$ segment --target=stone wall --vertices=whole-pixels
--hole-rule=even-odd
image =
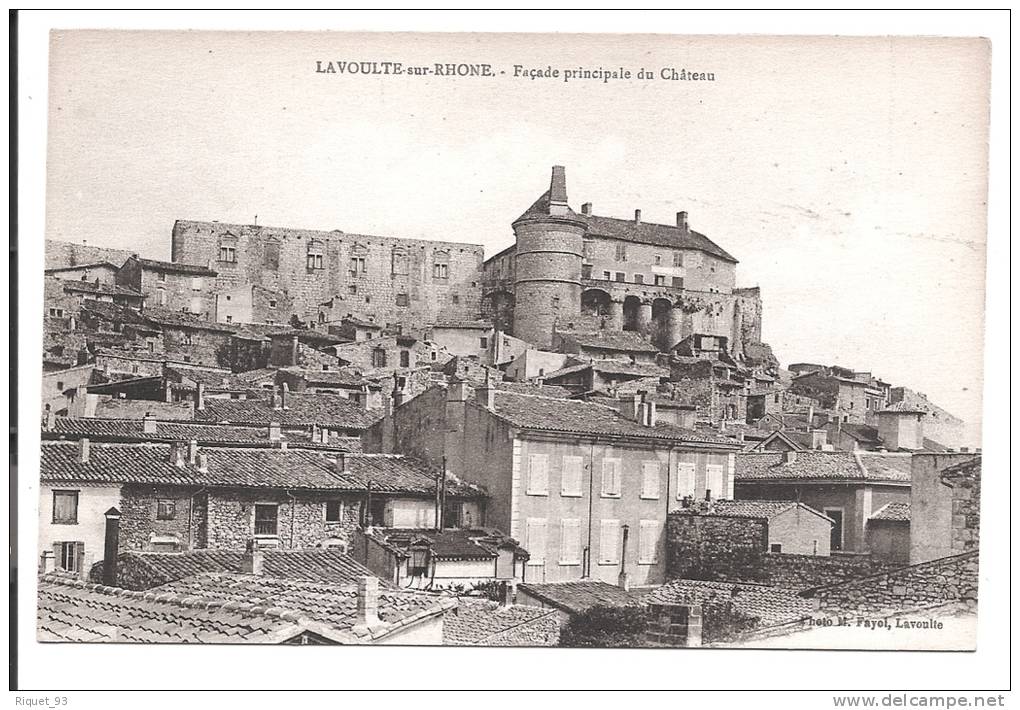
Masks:
[[[478,645],[494,647],[552,647],[558,644],[560,636],[560,623],[558,614],[551,612],[550,613],[530,621],[489,636],[481,640]]]
[[[701,607],[672,604],[662,604],[654,603],[648,605],[645,638],[645,645],[652,647],[694,647],[702,645],[702,624]]]
[[[953,476],[944,476],[945,481],[952,484],[952,504],[951,546],[954,552],[964,552],[977,549],[979,545],[981,476],[979,463],[976,468],[971,468]]]
[[[871,575],[891,569],[897,566],[888,562],[876,559],[869,555],[844,555],[836,553],[828,557],[766,553],[763,557],[764,566],[761,581],[768,585],[794,589],[803,589],[842,582]]]
[[[119,550],[151,551],[153,538],[176,539],[181,551],[197,546],[198,530],[204,523],[204,506],[192,508],[193,490],[177,488],[134,485],[125,485],[122,489],[120,509],[121,513]],[[168,519],[158,519],[157,512],[159,501],[164,501],[173,505],[172,517]]]
[[[815,590],[805,595],[815,598],[821,611],[869,613],[879,613],[959,602],[976,605],[978,596],[978,549],[963,554],[939,559],[838,585]]]

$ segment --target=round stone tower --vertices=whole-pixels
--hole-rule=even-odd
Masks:
[[[570,209],[567,203],[565,168],[555,165],[552,170],[551,187],[526,212],[513,222],[516,244],[516,257],[514,291],[515,298],[513,328],[513,335],[538,347],[552,346],[554,326],[557,320],[570,321],[581,311],[581,276],[583,237],[587,226],[585,220]]]

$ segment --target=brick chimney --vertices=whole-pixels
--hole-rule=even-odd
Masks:
[[[820,450],[824,449],[827,443],[827,431],[824,429],[813,429],[811,432],[812,436],[811,443],[811,448],[815,450]]]
[[[645,426],[652,427],[656,426],[657,420],[657,406],[655,402],[648,399],[645,403],[645,414],[643,423]]]
[[[112,507],[104,513],[106,521],[105,526],[104,553],[102,575],[103,584],[109,586],[118,586],[117,571],[118,564],[119,528],[121,513],[116,507]]]
[[[378,616],[379,598],[379,589],[378,578],[366,575],[358,578],[357,595],[357,613],[354,626],[369,627],[379,625],[381,621]]]
[[[642,398],[639,393],[632,395],[621,397],[621,415],[627,419],[639,422],[641,421],[641,410]]]
[[[55,553],[53,549],[47,549],[42,552],[40,556],[39,572],[42,574],[46,574],[54,571],[55,567]]]
[[[204,473],[208,472],[208,453],[202,452],[197,454],[196,461],[196,467],[198,471]]]
[[[205,388],[203,383],[199,382],[197,385],[195,407],[196,411],[205,411],[205,404],[204,399],[205,391],[204,393]]]
[[[276,421],[271,421],[268,427],[268,437],[271,442],[276,442],[281,440],[281,424]]]
[[[77,462],[83,464],[87,464],[90,460],[90,442],[88,438],[81,438],[79,442]]]
[[[50,405],[46,403],[43,424],[44,430],[49,431],[53,431],[55,422],[55,415]]]
[[[636,224],[640,224],[642,215],[640,209],[636,209],[634,213],[634,221]]]
[[[587,202],[582,205],[582,214],[586,216],[592,216],[592,202]]]
[[[490,411],[494,410],[495,406],[495,399],[496,389],[491,379],[491,373],[487,369],[486,374],[485,382],[483,386],[477,389],[476,394],[476,401]]]
[[[689,231],[688,218],[688,213],[685,211],[680,211],[676,213],[676,226],[684,231]]]
[[[281,385],[280,402],[280,408],[285,410],[289,408],[289,386],[287,382],[283,382]]]
[[[147,411],[142,419],[143,425],[143,434],[155,435],[157,431],[156,419],[155,418],[150,411]]]
[[[264,569],[264,552],[258,546],[254,539],[248,539],[245,551],[242,557],[241,566],[241,573],[262,576]]]
[[[189,440],[188,449],[187,460],[190,465],[195,465],[196,463],[198,451],[198,445],[197,440]]]

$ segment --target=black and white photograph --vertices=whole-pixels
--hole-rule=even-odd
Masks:
[[[51,29],[46,52],[45,221],[40,261],[20,277],[33,285],[41,361],[21,359],[19,396],[38,412],[18,425],[35,453],[22,458],[20,515],[33,522],[18,586],[35,615],[31,644],[83,648],[114,643],[141,659],[152,644],[473,647],[479,663],[497,646],[543,664],[542,648],[672,652],[765,649],[778,664],[793,650],[973,652],[977,647],[985,568],[1008,563],[1008,540],[981,556],[983,451],[1006,442],[988,440],[984,402],[991,56],[996,49],[985,37],[552,33],[536,21],[529,32],[234,31],[107,28]]]

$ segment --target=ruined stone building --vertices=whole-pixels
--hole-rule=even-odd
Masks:
[[[222,223],[178,220],[172,231],[172,259],[176,262],[207,265],[215,271],[215,321],[226,322],[287,323],[292,316],[323,323],[348,315],[371,317],[377,322],[414,328],[442,320],[464,320],[476,317],[480,309],[482,249],[480,245],[352,234],[340,230],[324,231]]]
[[[698,333],[726,337],[735,356],[742,356],[745,347],[761,341],[761,302],[758,288],[736,288],[736,259],[706,236],[689,228],[687,212],[678,212],[674,226],[643,222],[637,209],[632,220],[595,216],[590,202],[583,205],[579,215],[568,206],[564,167],[554,166],[549,190],[513,222],[515,244],[485,261],[483,310],[501,328],[510,329],[514,336],[547,348],[554,344],[554,331],[635,331],[647,336],[664,352],[688,335]]]

